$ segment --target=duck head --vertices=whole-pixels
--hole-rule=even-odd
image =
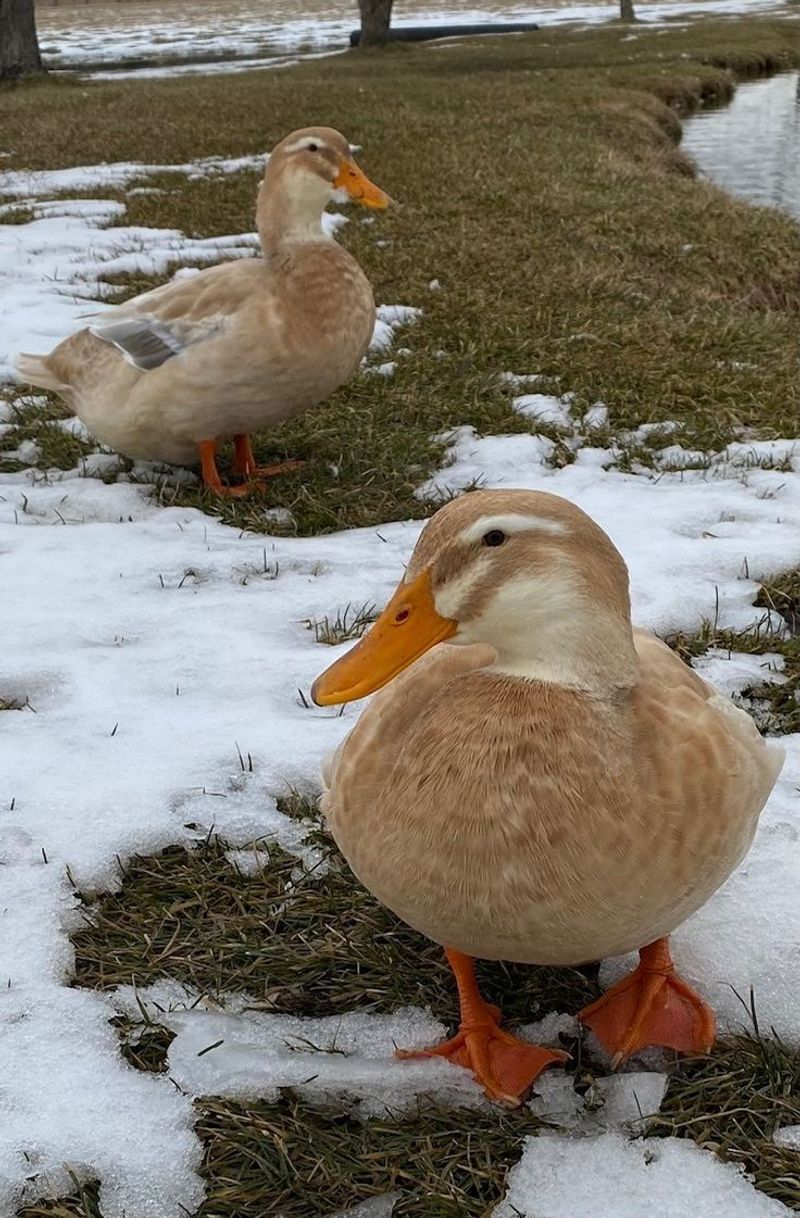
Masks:
[[[496,655],[489,671],[514,679],[549,683],[604,694],[636,682],[637,664],[631,624],[627,569],[621,556],[603,530],[577,506],[561,497],[541,492],[514,490],[473,492],[443,506],[423,529],[402,582],[366,637],[317,679],[311,693],[317,705],[333,705],[361,698],[385,685],[437,643],[489,644]]]
[[[391,202],[390,196],[369,180],[353,159],[350,145],[343,135],[334,129],[325,127],[308,127],[292,132],[277,145],[270,155],[259,197],[260,221],[273,228],[281,223],[291,236],[296,229],[302,237],[310,231],[321,236],[320,221],[322,211],[331,200],[355,202],[368,208],[385,209]]]

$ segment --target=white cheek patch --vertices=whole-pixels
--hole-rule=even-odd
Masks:
[[[493,530],[498,530],[510,535],[525,532],[540,532],[552,535],[566,535],[569,531],[565,524],[555,519],[530,514],[514,513],[505,513],[480,518],[461,532],[458,540],[465,544],[470,544],[480,540],[485,534]]]
[[[435,592],[434,598],[436,610],[441,616],[454,620],[458,620],[459,612],[475,586],[481,578],[487,566],[487,560],[482,560],[475,563],[458,578],[448,581],[446,585]]]

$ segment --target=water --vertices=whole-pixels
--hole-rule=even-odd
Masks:
[[[703,173],[733,194],[755,203],[777,207],[800,220],[800,72],[789,72],[765,80],[739,85],[731,103],[723,108],[703,111],[685,121],[682,148],[693,157]]]

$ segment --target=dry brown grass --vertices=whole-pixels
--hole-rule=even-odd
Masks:
[[[471,423],[481,431],[527,430],[494,374],[503,369],[541,372],[586,405],[602,399],[610,407],[612,429],[669,417],[687,423],[686,443],[718,447],[743,425],[763,435],[792,433],[800,406],[796,370],[800,352],[800,231],[787,217],[741,204],[687,175],[675,110],[730,91],[732,74],[798,61],[800,36],[796,23],[772,20],[704,25],[624,42],[618,26],[580,33],[559,30],[517,39],[479,40],[450,48],[401,47],[309,63],[289,72],[112,84],[38,83],[0,95],[0,118],[18,164],[65,164],[124,159],[181,162],[212,154],[235,155],[263,150],[292,127],[314,120],[331,122],[364,146],[364,167],[403,202],[403,209],[366,226],[356,215],[342,237],[368,271],[379,299],[419,305],[425,316],[399,340],[413,348],[392,378],[357,377],[318,409],[259,438],[259,458],[301,457],[306,467],[273,483],[264,495],[221,509],[232,524],[264,530],[263,506],[287,506],[303,534],[425,513],[413,490],[442,457],[431,436],[452,424]],[[257,173],[194,181],[163,175],[152,180],[170,193],[127,197],[129,221],[207,235],[251,229]],[[179,500],[217,511],[215,502],[186,490]],[[153,282],[135,276],[117,285],[130,294]],[[144,96],[160,122],[139,121]]]
[[[743,205],[692,179],[677,144],[679,111],[730,92],[732,78],[800,60],[800,29],[777,20],[708,24],[625,42],[617,26],[581,33],[551,30],[529,38],[347,56],[280,73],[108,85],[42,82],[0,94],[0,122],[18,165],[76,164],[129,158],[161,163],[261,151],[292,127],[318,120],[332,123],[364,145],[364,167],[404,203],[404,209],[372,225],[350,224],[343,238],[368,270],[379,299],[422,305],[425,317],[406,336],[413,354],[400,361],[395,378],[358,377],[321,408],[260,440],[259,457],[304,456],[303,473],[282,478],[256,503],[225,506],[225,519],[263,530],[263,504],[290,507],[304,533],[424,513],[413,491],[442,455],[431,436],[450,424],[471,423],[483,431],[526,430],[496,372],[541,372],[585,406],[602,399],[611,409],[611,430],[659,419],[681,419],[687,444],[718,446],[742,425],[761,435],[794,433],[798,414],[800,232],[788,219]],[[172,975],[206,990],[247,990],[279,1010],[320,1014],[421,1002],[447,1020],[455,1011],[450,980],[436,949],[400,924],[355,884],[335,852],[330,872],[284,891],[293,862],[275,850],[261,878],[238,876],[213,840],[196,852],[177,849],[129,864],[121,891],[103,898],[76,937],[76,984],[102,987]],[[532,1118],[423,1111],[406,1120],[362,1125],[344,1111],[309,1109],[288,1095],[277,1105],[206,1102],[199,1108],[209,1192],[204,1218],[310,1217],[394,1187],[405,1190],[397,1218],[487,1218]],[[798,1056],[756,1036],[721,1047],[709,1061],[676,1069],[659,1131],[691,1136],[755,1170],[759,1187],[800,1210],[797,1160],[769,1143],[773,1127],[796,1114]],[[128,197],[128,221],[206,235],[250,229],[256,174],[211,180],[154,179],[171,193]],[[593,971],[492,967],[483,976],[513,1021],[580,1006],[597,992]],[[43,463],[74,464],[84,449],[48,424],[63,408],[21,410],[18,437],[45,440]],[[134,1046],[120,1024],[126,1055],[140,1069],[163,1069],[170,1035],[152,1029]],[[29,1208],[24,1217],[97,1218],[96,1189],[87,1184],[71,1200]],[[789,579],[770,586],[773,603],[793,614],[798,590]],[[675,641],[687,655],[726,641],[711,626],[698,638]],[[182,500],[217,511],[211,500],[183,491]],[[131,293],[151,283],[132,278],[119,286]],[[784,726],[797,705],[774,706]],[[595,1068],[579,1057],[578,1085]],[[141,123],[143,99],[160,121]],[[759,640],[738,640],[742,649],[764,649]]]

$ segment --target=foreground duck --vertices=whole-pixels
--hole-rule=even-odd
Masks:
[[[548,493],[488,490],[463,496],[437,512],[422,532],[401,585],[369,634],[316,681],[312,695],[320,706],[343,703],[380,690],[326,766],[323,807],[335,839],[360,881],[403,920],[444,947],[458,986],[462,1019],[456,1037],[421,1054],[442,1056],[470,1069],[492,1099],[517,1104],[543,1067],[566,1056],[519,1040],[499,1027],[500,1013],[479,994],[472,957],[551,965],[573,965],[639,950],[639,967],[579,1015],[616,1060],[653,1043],[684,1051],[709,1051],[716,1035],[713,1012],[674,971],[667,936],[719,888],[748,851],[764,804],[781,770],[783,752],[762,740],[748,715],[717,694],[660,641],[631,625],[627,566],[607,536],[578,506]]]
[[[257,200],[256,218],[262,257],[220,264],[133,298],[59,344],[48,356],[20,355],[17,373],[28,383],[58,392],[100,442],[131,458],[181,464],[201,463],[204,484],[219,495],[243,495],[255,479],[278,472],[281,467],[256,468],[249,435],[292,417],[326,398],[357,370],[374,333],[375,309],[371,286],[356,260],[322,230],[322,211],[340,193],[369,208],[386,208],[391,199],[364,176],[353,160],[348,142],[336,130],[320,127],[294,131],[271,153]],[[244,485],[224,487],[216,466],[218,444],[230,437],[235,445],[234,474],[246,480]]]

